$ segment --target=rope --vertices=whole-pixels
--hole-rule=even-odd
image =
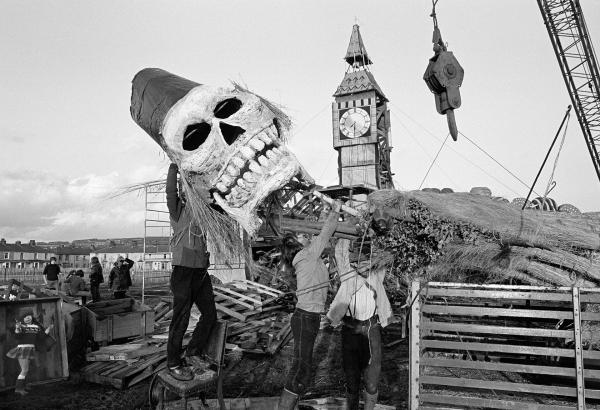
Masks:
[[[504,187],[518,196],[522,194],[517,192],[481,167],[473,162],[471,159],[459,152],[451,146],[448,148],[466,161],[478,169]],[[390,102],[390,104],[421,128],[428,134],[437,140],[441,142],[441,139],[435,135],[421,124],[397,106]],[[392,114],[396,116],[400,121],[403,126],[401,119],[393,110]],[[409,136],[413,137],[412,136],[409,132]],[[457,184],[454,185],[457,186]]]
[[[421,182],[418,189],[420,190],[424,183],[429,173],[437,159],[442,150],[446,143],[450,134],[447,134],[446,137],[443,142],[434,158]]]
[[[569,111],[565,125],[560,145],[558,149],[552,170],[550,176],[544,195],[544,203],[547,196],[554,187],[552,186],[553,184],[554,174],[557,167],[558,162],[560,154],[564,144],[566,138],[566,134],[570,118],[570,113]]]
[[[471,143],[477,148],[501,167],[508,173],[512,176],[527,188],[530,189],[532,188],[528,185],[503,165],[490,154],[486,152],[486,151],[473,141],[461,132],[459,130],[459,134],[469,141]],[[535,191],[532,191],[538,195]]]

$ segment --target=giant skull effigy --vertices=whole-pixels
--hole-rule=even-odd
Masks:
[[[213,200],[252,236],[260,226],[261,222],[256,210],[269,194],[281,188],[295,177],[308,182],[313,182],[293,154],[283,143],[291,123],[286,115],[267,100],[237,85],[221,88],[196,83],[157,68],[148,68],[139,72],[133,79],[131,102],[131,114],[136,123],[148,133],[162,148],[172,162],[177,164],[183,177],[187,195],[203,199],[208,202]]]

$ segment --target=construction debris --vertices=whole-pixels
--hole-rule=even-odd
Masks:
[[[244,352],[253,354],[274,355],[291,339],[290,314],[291,309],[287,302],[287,294],[277,289],[254,282],[244,280],[221,285],[213,285],[218,318],[229,322],[226,350],[234,357]],[[98,350],[87,354],[86,359],[90,363],[80,370],[86,381],[114,386],[120,389],[128,388],[148,378],[166,366],[166,345],[168,338],[168,328],[173,315],[172,304],[172,297],[163,297],[148,316],[154,316],[154,333],[149,337],[140,337],[123,344],[104,346]],[[187,345],[201,315],[194,305],[190,313],[190,320],[183,343]],[[100,311],[113,312],[114,308],[110,303],[129,306],[126,302],[108,301],[96,310]]]

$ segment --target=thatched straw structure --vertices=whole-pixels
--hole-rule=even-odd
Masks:
[[[403,258],[413,258],[422,265],[418,267],[396,260],[396,275],[408,280],[416,275],[426,279],[441,279],[455,281],[500,282],[510,281],[529,284],[557,286],[600,286],[600,217],[531,210],[522,211],[514,206],[483,196],[464,193],[404,192],[393,190],[381,190],[369,195],[370,210],[387,210],[397,218],[396,227],[375,245],[382,247],[396,246],[396,254]],[[401,221],[412,218],[413,222]]]

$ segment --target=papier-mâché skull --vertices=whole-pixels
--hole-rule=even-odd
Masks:
[[[172,161],[176,163],[189,182],[196,190],[209,190],[219,206],[243,226],[250,235],[254,234],[261,224],[256,212],[259,205],[270,193],[284,186],[295,176],[309,182],[313,182],[295,157],[281,142],[286,129],[287,118],[262,98],[240,87],[220,88],[196,84],[158,69],[146,69],[139,73],[134,80],[132,96],[132,115],[138,124],[148,132],[148,126],[158,125],[158,133],[149,133],[163,148]],[[148,121],[138,120],[145,110],[155,116],[157,110],[141,107],[134,102],[137,78],[152,74],[159,75],[157,79],[145,81],[155,92],[154,100],[159,101],[158,111],[165,111],[162,120],[155,118]],[[161,97],[156,82],[163,79],[163,96],[174,100],[170,106]],[[147,87],[138,91],[142,96],[148,92]],[[143,73],[147,70],[154,70],[150,73]]]

